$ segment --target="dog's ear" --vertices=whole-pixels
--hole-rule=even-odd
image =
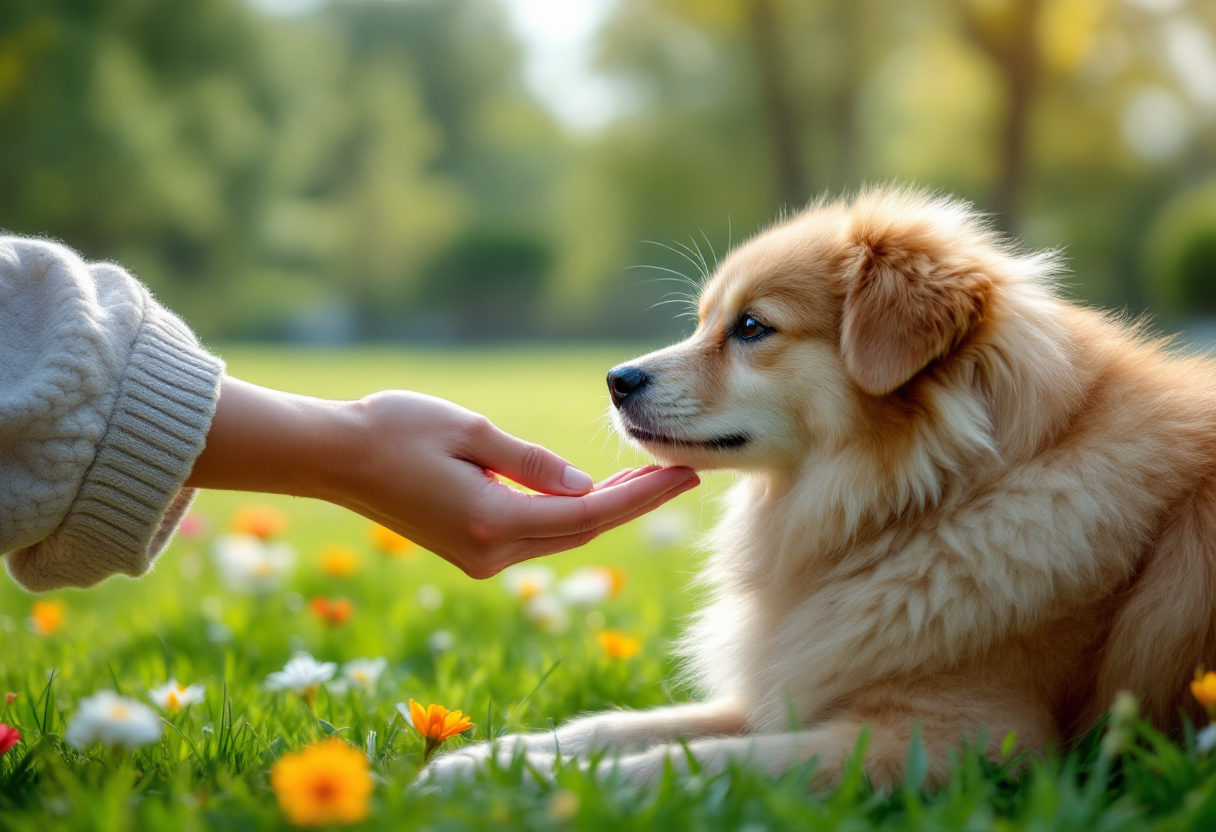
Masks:
[[[855,242],[856,251],[846,288],[840,347],[846,371],[858,386],[871,395],[886,395],[903,385],[934,360],[949,354],[982,319],[992,285],[988,277],[962,261],[952,262],[938,253],[923,233],[902,236],[889,230],[881,234],[867,233]]]

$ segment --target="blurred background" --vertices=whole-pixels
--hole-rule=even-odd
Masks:
[[[1199,0],[175,0],[5,0],[0,6],[0,226],[12,232],[53,236],[95,258],[117,259],[212,341],[447,343],[587,339],[668,340],[691,326],[658,302],[674,288],[646,265],[695,275],[691,260],[707,260],[817,194],[895,179],[946,189],[974,201],[1032,247],[1066,246],[1072,268],[1069,292],[1104,306],[1154,312],[1166,327],[1192,327],[1216,310],[1216,1]]]

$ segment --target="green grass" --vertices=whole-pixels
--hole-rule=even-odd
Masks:
[[[97,829],[272,829],[286,826],[269,787],[268,772],[278,756],[322,737],[332,728],[359,747],[376,731],[374,807],[365,828],[744,829],[1216,829],[1216,762],[1138,725],[1124,754],[1102,755],[1097,735],[1067,756],[997,766],[961,750],[951,785],[931,795],[917,789],[918,751],[910,748],[912,783],[893,795],[874,794],[854,764],[843,787],[831,794],[807,794],[805,768],[774,781],[742,768],[720,777],[670,777],[639,795],[570,767],[560,772],[555,787],[528,787],[519,766],[490,772],[452,794],[408,791],[420,763],[421,741],[396,718],[395,704],[410,698],[466,709],[476,722],[473,740],[507,730],[540,729],[583,711],[618,706],[643,708],[689,697],[671,684],[670,642],[693,601],[687,586],[698,557],[692,545],[662,545],[640,523],[612,532],[583,549],[547,561],[561,575],[583,565],[616,565],[629,577],[623,593],[598,607],[605,624],[642,638],[642,655],[622,662],[603,656],[581,612],[561,636],[540,632],[498,581],[472,582],[432,555],[390,560],[372,551],[364,520],[324,504],[260,496],[207,493],[196,508],[221,533],[239,506],[262,502],[284,508],[293,520],[287,538],[299,552],[298,567],[285,589],[263,598],[227,592],[209,556],[210,538],[176,541],[152,575],[141,581],[114,579],[92,591],[56,594],[67,603],[67,626],[53,637],[36,636],[24,625],[33,600],[6,582],[0,584],[0,690],[21,692],[11,709],[0,703],[0,721],[19,726],[26,740],[0,759],[0,830]],[[233,373],[257,383],[333,397],[352,397],[386,387],[409,388],[450,398],[493,418],[502,428],[548,445],[599,477],[636,460],[603,428],[603,373],[626,355],[621,350],[553,348],[486,352],[353,351],[340,353],[234,349],[226,352]],[[170,677],[206,685],[207,702],[173,719],[159,743],[128,754],[71,750],[60,739],[81,698],[105,687],[138,698]],[[297,697],[263,691],[263,680],[299,648],[327,661],[385,655],[391,666],[374,694],[320,695],[314,720]],[[299,603],[320,593],[352,598],[357,610],[350,624],[327,629]],[[331,542],[351,545],[361,553],[361,569],[349,579],[326,579],[317,568],[317,553]],[[713,520],[713,498],[725,480],[711,477],[700,492],[683,496],[673,508],[704,528]],[[422,585],[434,585],[444,594],[441,608],[425,609],[414,601]],[[456,635],[455,649],[436,655],[426,641],[439,628]],[[231,641],[213,641],[217,621],[231,630]]]

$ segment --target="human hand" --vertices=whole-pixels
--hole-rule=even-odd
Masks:
[[[700,483],[692,469],[648,467],[623,471],[599,484],[552,452],[504,433],[484,417],[441,399],[403,391],[380,392],[357,402],[330,402],[280,393],[226,378],[207,444],[186,485],[315,496],[349,508],[400,533],[477,578],[491,577],[512,563],[581,546],[597,536],[646,513]],[[530,495],[499,481],[497,473],[539,493]]]

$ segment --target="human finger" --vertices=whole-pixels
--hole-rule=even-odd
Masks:
[[[700,482],[692,468],[675,467],[659,469],[614,486],[579,497],[563,497],[539,495],[527,495],[515,515],[514,538],[555,537],[589,531],[626,515],[644,506],[669,491],[691,481],[694,486]]]
[[[599,490],[619,484],[659,469],[661,466],[651,464],[637,469],[630,468],[617,473],[602,482],[598,483],[593,490]]]
[[[526,487],[545,494],[574,496],[589,493],[595,484],[593,478],[542,446],[522,440],[503,431],[486,421],[476,437],[469,461],[508,478]]]
[[[660,507],[676,497],[697,486],[699,481],[692,479],[666,492],[645,505],[629,513],[589,531],[554,537],[530,538],[520,540],[510,553],[511,564],[580,547],[606,532],[628,523]]]

